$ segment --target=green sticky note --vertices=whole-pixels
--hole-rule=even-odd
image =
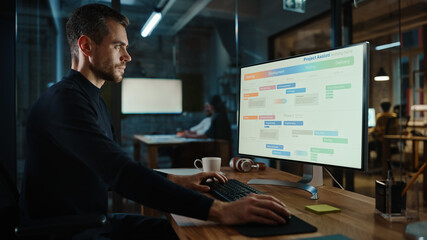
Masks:
[[[320,214],[328,213],[339,212],[341,211],[341,209],[325,204],[320,204],[316,205],[309,205],[305,206],[305,210],[306,209],[315,213]]]

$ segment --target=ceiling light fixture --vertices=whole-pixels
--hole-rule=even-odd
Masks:
[[[145,38],[145,37],[149,36],[154,29],[158,24],[160,21],[162,17],[162,13],[159,11],[157,11],[155,10],[148,19],[146,23],[144,25],[141,30],[141,36]]]
[[[378,51],[386,49],[395,47],[400,46],[400,42],[396,42],[392,43],[381,45],[375,47],[375,50]]]
[[[375,77],[374,78],[375,81],[388,81],[390,79],[386,72],[385,72],[383,67],[381,67],[379,71]]]

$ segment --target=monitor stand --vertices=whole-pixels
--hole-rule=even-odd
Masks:
[[[272,185],[285,186],[292,187],[304,190],[312,194],[310,199],[317,200],[318,198],[318,194],[317,196],[318,190],[314,187],[323,185],[323,174],[321,166],[314,166],[310,164],[303,164],[303,175],[301,180],[297,182],[293,182],[281,180],[269,179],[251,179],[247,184],[265,184]]]

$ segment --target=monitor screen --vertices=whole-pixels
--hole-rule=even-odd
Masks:
[[[369,128],[377,126],[376,125],[376,115],[375,108],[369,108],[368,111],[368,126]]]
[[[155,114],[160,113],[167,114],[182,113],[182,81],[177,79],[162,79],[140,78],[124,78],[122,82],[122,114]]]
[[[368,43],[361,43],[342,48],[324,51],[241,68],[238,146],[238,154],[275,159],[280,159],[320,165],[336,166],[361,170],[365,168],[367,133],[368,61]]]

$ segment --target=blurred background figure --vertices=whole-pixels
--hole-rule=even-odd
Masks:
[[[201,135],[205,134],[210,127],[211,126],[212,116],[212,112],[210,111],[211,107],[210,107],[208,102],[206,102],[205,105],[205,113],[206,117],[202,119],[202,121],[198,124],[192,127],[188,130],[182,131],[178,131],[177,134],[178,136],[183,137],[187,134],[187,135],[192,134]]]
[[[371,163],[371,167],[375,167],[381,165],[382,147],[383,136],[387,134],[398,134],[399,130],[399,124],[397,114],[393,112],[389,112],[392,105],[388,99],[383,99],[380,103],[380,107],[382,112],[378,113],[376,117],[376,124],[374,128],[369,128],[369,152],[374,151],[376,152],[376,161]]]
[[[219,95],[214,95],[208,102],[206,105],[205,111],[211,113],[212,117],[211,123],[209,129],[205,133],[201,134],[197,132],[191,131],[185,131],[179,135],[183,137],[192,138],[210,138],[217,139],[226,140],[231,142],[231,129],[229,120],[227,116],[227,111],[226,107],[224,103],[221,99]]]
[[[206,115],[211,114],[211,123],[208,129],[203,134],[195,131],[186,131],[177,133],[179,136],[189,138],[209,138],[217,140],[227,140],[230,151],[229,155],[231,156],[232,142],[232,135],[230,123],[227,114],[227,109],[224,103],[221,99],[219,95],[213,95],[207,103],[205,107]],[[219,156],[220,152],[218,148],[220,146],[216,143],[202,143],[194,142],[194,143],[178,146],[174,148],[171,158],[172,160],[172,167],[193,167],[193,161],[198,158],[209,156]],[[227,162],[229,159],[223,159],[223,162]]]

